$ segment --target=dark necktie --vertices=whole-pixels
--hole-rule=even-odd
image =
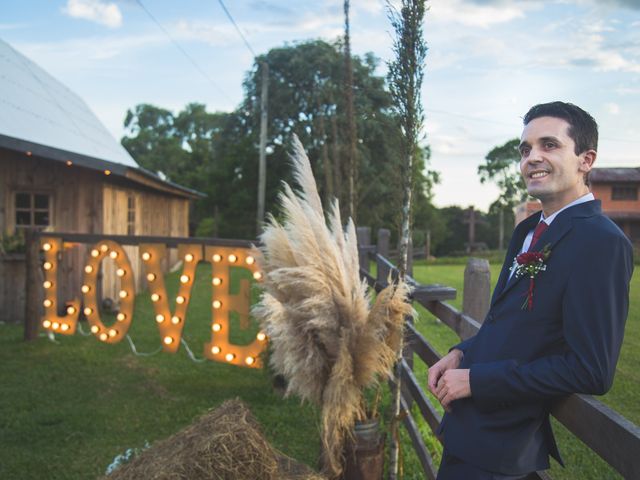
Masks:
[[[548,227],[548,226],[544,221],[540,221],[542,222],[539,222],[534,231],[533,235],[528,251],[531,251],[537,242],[539,238],[544,232]]]

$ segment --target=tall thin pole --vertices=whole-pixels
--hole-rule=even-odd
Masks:
[[[265,211],[266,174],[266,149],[267,127],[268,112],[267,108],[268,90],[268,81],[269,71],[267,62],[261,62],[262,76],[261,99],[260,145],[259,160],[258,195],[257,222],[257,226],[256,230],[258,235],[262,232],[262,228],[264,223]]]
[[[357,204],[357,180],[358,170],[357,166],[356,129],[354,114],[353,97],[353,74],[350,44],[349,9],[349,0],[344,0],[345,27],[345,94],[347,125],[348,142],[347,149],[348,183],[348,201],[349,215],[357,226],[356,214]]]

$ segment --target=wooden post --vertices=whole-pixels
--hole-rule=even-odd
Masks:
[[[382,228],[378,230],[377,239],[377,253],[383,256],[389,260],[390,230]]]
[[[427,228],[426,232],[425,241],[425,260],[428,261],[431,256],[431,230]]]
[[[463,313],[482,323],[489,309],[490,301],[490,288],[491,290],[489,264],[488,260],[470,257],[468,261],[464,274],[463,307]]]
[[[40,258],[39,232],[27,228],[25,231],[26,255],[25,262],[26,273],[25,278],[25,290],[26,294],[24,340],[28,342],[37,338],[42,303],[41,298],[41,289],[43,281],[43,277],[40,267]]]
[[[371,227],[357,227],[356,231],[357,237],[358,247],[367,247],[371,245]],[[368,252],[363,250],[359,249],[359,262],[360,268],[365,270],[366,272],[370,272],[369,263],[369,256]]]

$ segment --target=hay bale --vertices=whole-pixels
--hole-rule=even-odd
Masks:
[[[208,412],[192,424],[165,440],[154,445],[129,463],[124,465],[102,479],[107,480],[261,480],[319,480],[323,478],[305,467],[274,450],[261,433],[259,425],[245,404],[238,399],[226,401],[219,407]]]

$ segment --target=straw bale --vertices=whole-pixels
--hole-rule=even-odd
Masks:
[[[307,467],[285,456],[271,447],[260,431],[260,427],[245,404],[238,399],[226,400],[222,405],[208,412],[193,423],[167,439],[155,444],[130,462],[120,467],[110,475],[103,477],[103,480],[257,480],[322,480],[323,478],[312,471]]]

